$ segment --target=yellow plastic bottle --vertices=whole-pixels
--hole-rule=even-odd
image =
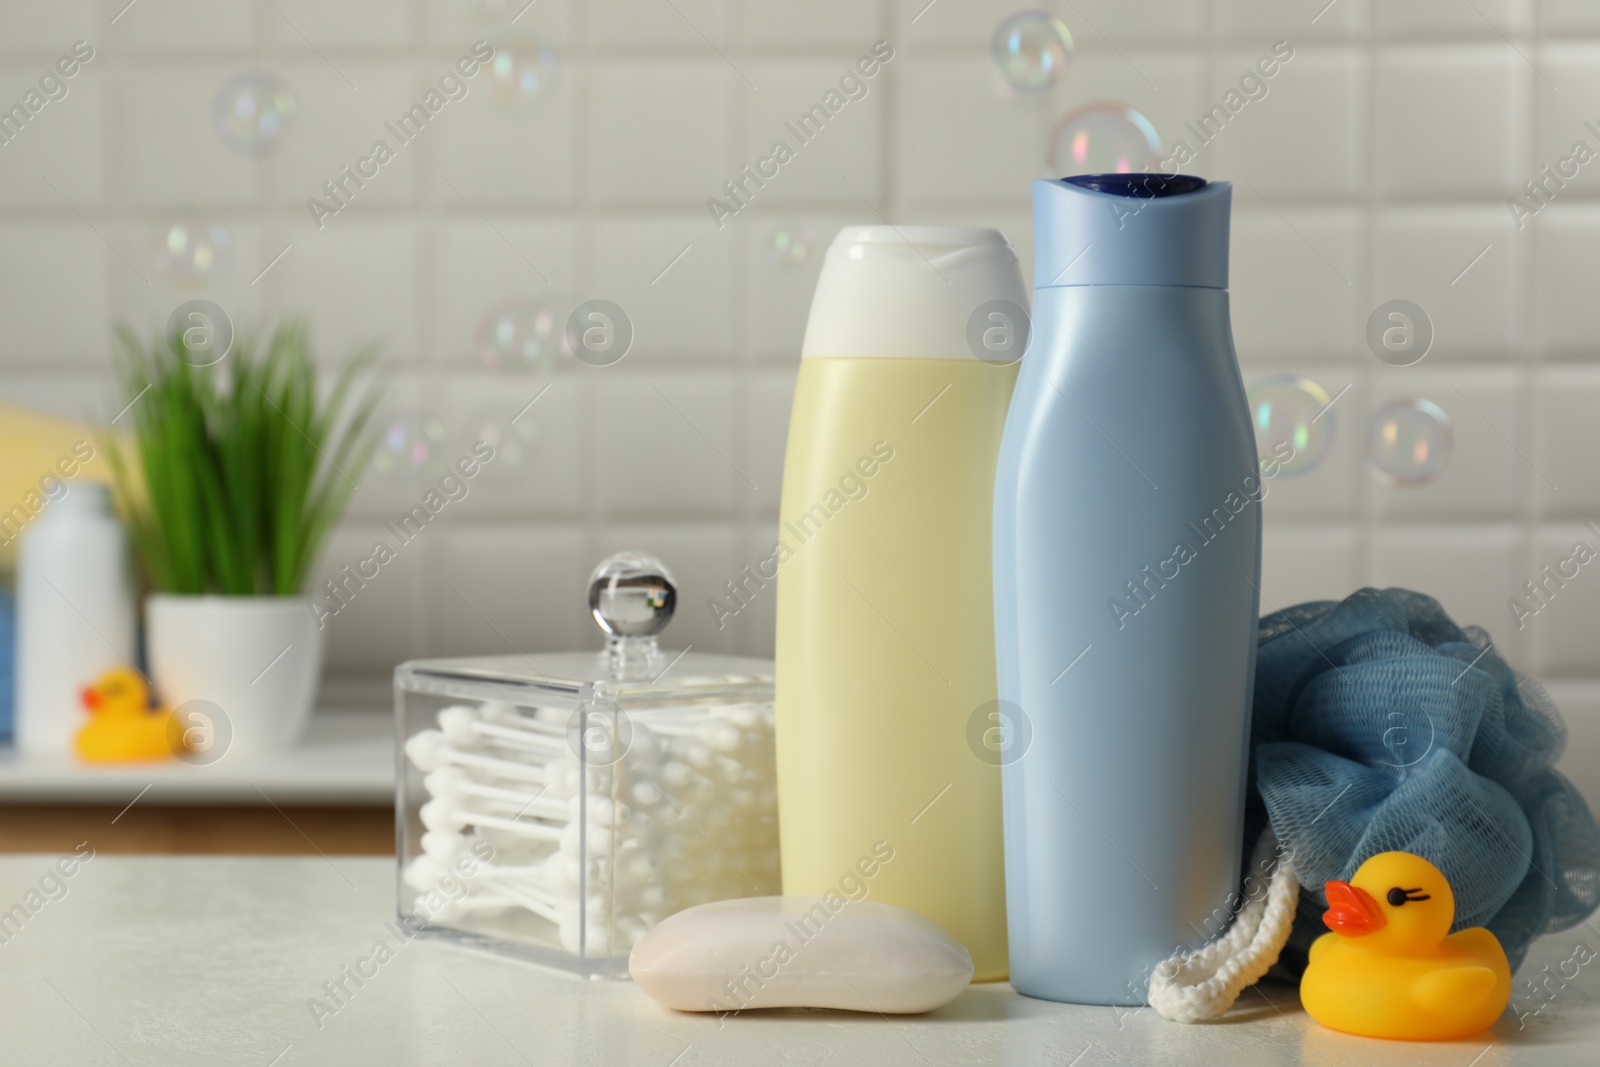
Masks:
[[[1009,724],[997,709],[990,549],[994,476],[1000,437],[1026,332],[1026,297],[1015,252],[998,230],[877,226],[845,228],[828,251],[809,320],[791,419],[782,495],[777,603],[776,690],[778,787],[784,892],[872,899],[909,908],[938,922],[969,948],[979,981],[1007,977],[999,765]]]

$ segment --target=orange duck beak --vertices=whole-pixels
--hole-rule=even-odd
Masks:
[[[98,692],[91,687],[85,687],[81,689],[79,694],[81,702],[86,709],[91,712],[97,711],[101,702],[101,698]]]
[[[1325,924],[1336,933],[1348,937],[1358,937],[1373,933],[1386,925],[1386,918],[1377,901],[1366,891],[1343,881],[1334,880],[1325,883],[1325,893],[1330,906],[1323,916]]]

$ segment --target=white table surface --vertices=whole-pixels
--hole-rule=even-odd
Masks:
[[[276,804],[386,806],[394,804],[394,716],[388,712],[319,712],[313,716],[303,743],[279,756],[250,761],[231,751],[212,764],[197,767],[174,759],[153,763],[113,765],[87,765],[70,755],[40,756],[0,746],[0,803],[126,804],[148,787],[141,804],[224,804],[265,805],[267,796]]]
[[[1471,1067],[1600,1063],[1600,960],[1588,965],[1522,1026],[1510,1012],[1488,1034],[1461,1042],[1428,1045],[1364,1040],[1328,1031],[1307,1020],[1289,986],[1248,993],[1223,1023],[1187,1027],[1161,1020],[1152,1011],[1059,1005],[1018,996],[1004,983],[972,987],[949,1006],[925,1016],[896,1018],[828,1011],[767,1011],[726,1019],[668,1012],[625,982],[587,982],[536,967],[420,938],[404,945],[319,1030],[306,1002],[382,939],[392,944],[393,864],[373,858],[98,857],[77,870],[64,897],[46,904],[0,947],[0,1062],[7,1064],[272,1067],[395,1065],[474,1066],[639,1064],[650,1067],[781,1064],[990,1064],[1094,1067],[1101,1064],[1356,1065],[1420,1064]],[[0,911],[38,884],[54,856],[0,856]],[[1600,946],[1596,929],[1583,927],[1541,941],[1521,974],[1567,959],[1578,941]],[[1513,1003],[1531,1011],[1540,1003],[1520,992]]]

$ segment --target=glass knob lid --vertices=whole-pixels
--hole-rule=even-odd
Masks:
[[[659,558],[645,552],[625,551],[607,557],[592,573],[589,586],[588,604],[595,621],[606,634],[615,638],[652,637],[662,632],[670,621],[676,606],[676,585],[670,571]]]

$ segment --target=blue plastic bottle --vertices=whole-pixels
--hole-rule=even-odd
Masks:
[[[1034,182],[1035,290],[1032,333],[1005,424],[997,476],[994,545],[998,681],[1013,745],[1002,761],[1011,982],[1024,995],[1077,1003],[1142,1004],[1153,966],[1176,950],[1197,947],[1224,928],[1240,874],[1247,749],[1257,627],[1263,483],[1229,325],[1227,259],[1231,185],[1186,176],[1107,175]]]

